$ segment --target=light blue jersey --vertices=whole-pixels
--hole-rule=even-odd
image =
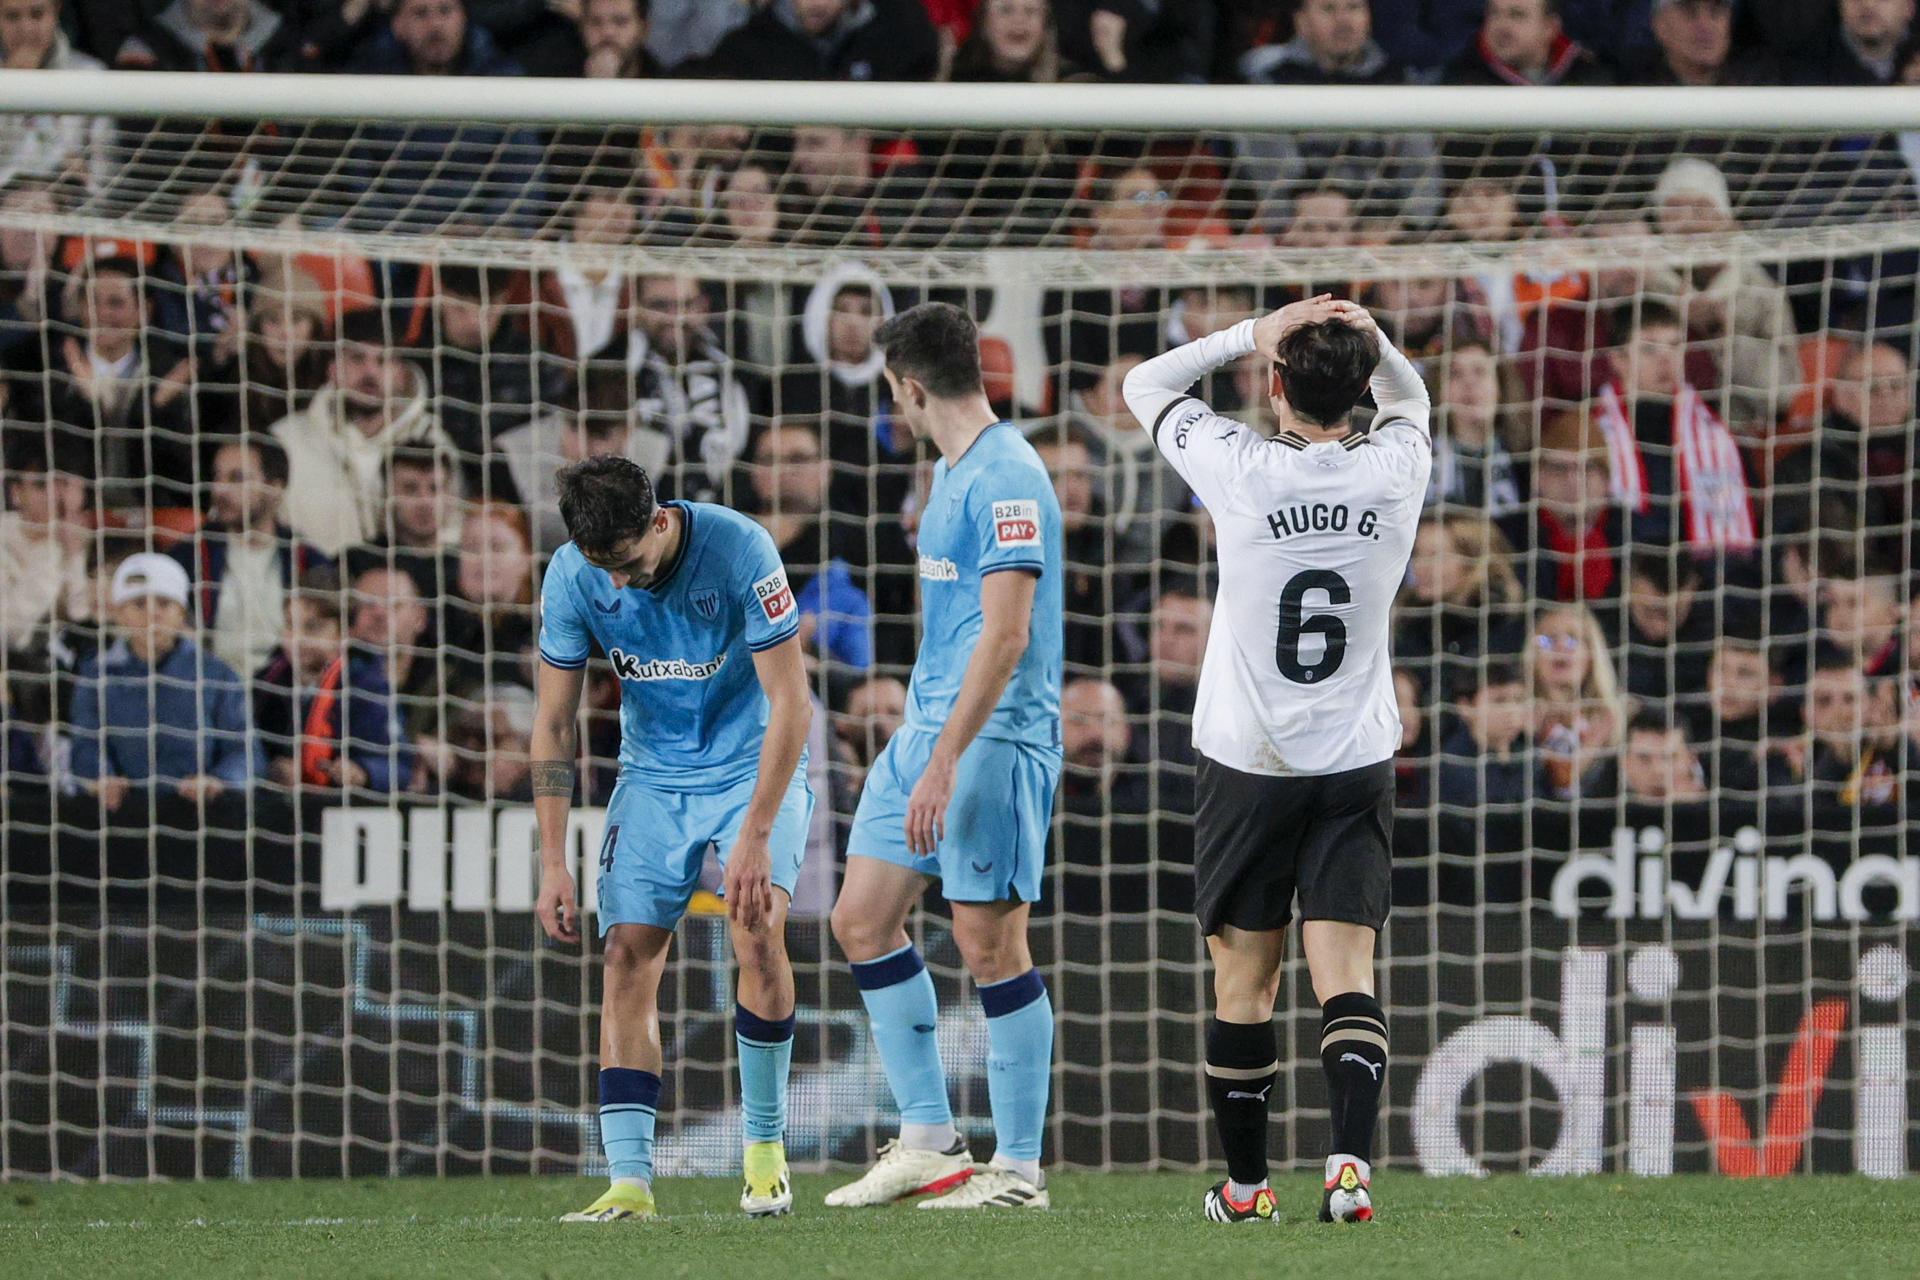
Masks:
[[[1044,465],[1030,443],[1009,423],[989,427],[951,468],[944,458],[935,463],[933,484],[917,534],[923,634],[909,689],[906,727],[938,734],[950,715],[983,624],[981,593],[985,576],[1001,571],[1024,570],[1038,574],[1027,648],[979,736],[1052,749],[1059,747],[1059,700],[1064,646],[1063,533],[1061,511]]]
[[[622,687],[621,775],[643,778],[649,787],[684,792],[720,792],[755,774],[770,711],[751,657],[796,635],[799,614],[774,542],[756,522],[727,508],[703,503],[672,503],[685,518],[685,535],[678,556],[655,587],[613,587],[605,571],[591,566],[570,541],[554,554],[542,587],[541,658],[557,668],[584,668],[595,640],[606,654]]]
[[[940,460],[918,534],[923,637],[911,680],[906,721],[874,762],[861,793],[846,854],[899,864],[941,881],[944,897],[954,902],[1036,901],[1040,894],[1051,808],[1060,770],[1059,701],[1063,655],[1062,519],[1050,479],[1033,448],[1018,431],[1003,422],[986,430],[952,469]],[[980,589],[987,574],[1024,570],[1038,575],[1026,649],[986,724],[958,760],[942,836],[932,854],[918,857],[907,846],[903,827],[908,804],[952,709],[983,626]]]

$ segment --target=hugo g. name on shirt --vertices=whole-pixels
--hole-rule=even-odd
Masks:
[[[1349,506],[1344,503],[1313,502],[1289,504],[1267,514],[1265,518],[1275,539],[1283,539],[1305,533],[1351,533],[1357,537],[1379,541],[1379,514],[1371,508],[1363,508],[1357,517],[1352,516]]]

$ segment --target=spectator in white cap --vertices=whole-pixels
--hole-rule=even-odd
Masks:
[[[119,638],[103,653],[85,660],[79,671],[70,718],[72,775],[81,788],[97,796],[105,812],[119,814],[131,791],[145,792],[154,806],[154,820],[183,801],[193,809],[240,797],[259,769],[258,748],[250,738],[244,685],[229,667],[185,638],[189,584],[185,570],[171,558],[154,552],[130,555],[114,574],[110,590],[111,617]]]
[[[1774,420],[1799,388],[1798,340],[1784,290],[1753,258],[1733,262],[1708,256],[1694,260],[1690,266],[1649,265],[1645,293],[1669,298],[1685,320],[1687,341],[1710,354],[1717,361],[1719,381],[1728,391],[1728,422],[1736,431],[1757,429]],[[1679,236],[1725,234],[1738,230],[1726,177],[1712,163],[1696,158],[1677,158],[1663,172],[1653,192],[1652,211],[1659,232]]]

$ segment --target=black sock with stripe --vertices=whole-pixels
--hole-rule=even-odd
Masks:
[[[1387,1031],[1382,1007],[1373,995],[1350,992],[1334,996],[1323,1004],[1322,1061],[1327,1080],[1330,1121],[1331,1153],[1354,1156],[1370,1163],[1372,1142],[1387,1060]]]
[[[1267,1178],[1269,1096],[1278,1074],[1276,1034],[1270,1020],[1255,1024],[1226,1023],[1216,1017],[1209,1021],[1206,1032],[1206,1079],[1208,1095],[1232,1183],[1254,1186]]]

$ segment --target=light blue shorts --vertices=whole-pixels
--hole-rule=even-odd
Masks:
[[[723,867],[737,837],[755,787],[752,775],[723,792],[701,793],[655,788],[622,774],[609,802],[599,862],[598,923],[602,936],[613,924],[632,923],[675,929],[697,886],[708,847],[716,845]],[[791,781],[778,812],[769,842],[772,882],[791,897],[804,858],[814,801],[803,763]]]
[[[907,847],[904,825],[909,797],[924,770],[938,735],[904,727],[895,734],[873,764],[862,791],[847,848],[847,857],[868,857],[904,866],[942,881],[942,895],[951,902],[1037,901],[1039,894],[1053,801],[1062,764],[1059,750],[995,739],[976,738],[959,759],[953,796],[945,813],[944,836],[931,857],[916,857]]]

